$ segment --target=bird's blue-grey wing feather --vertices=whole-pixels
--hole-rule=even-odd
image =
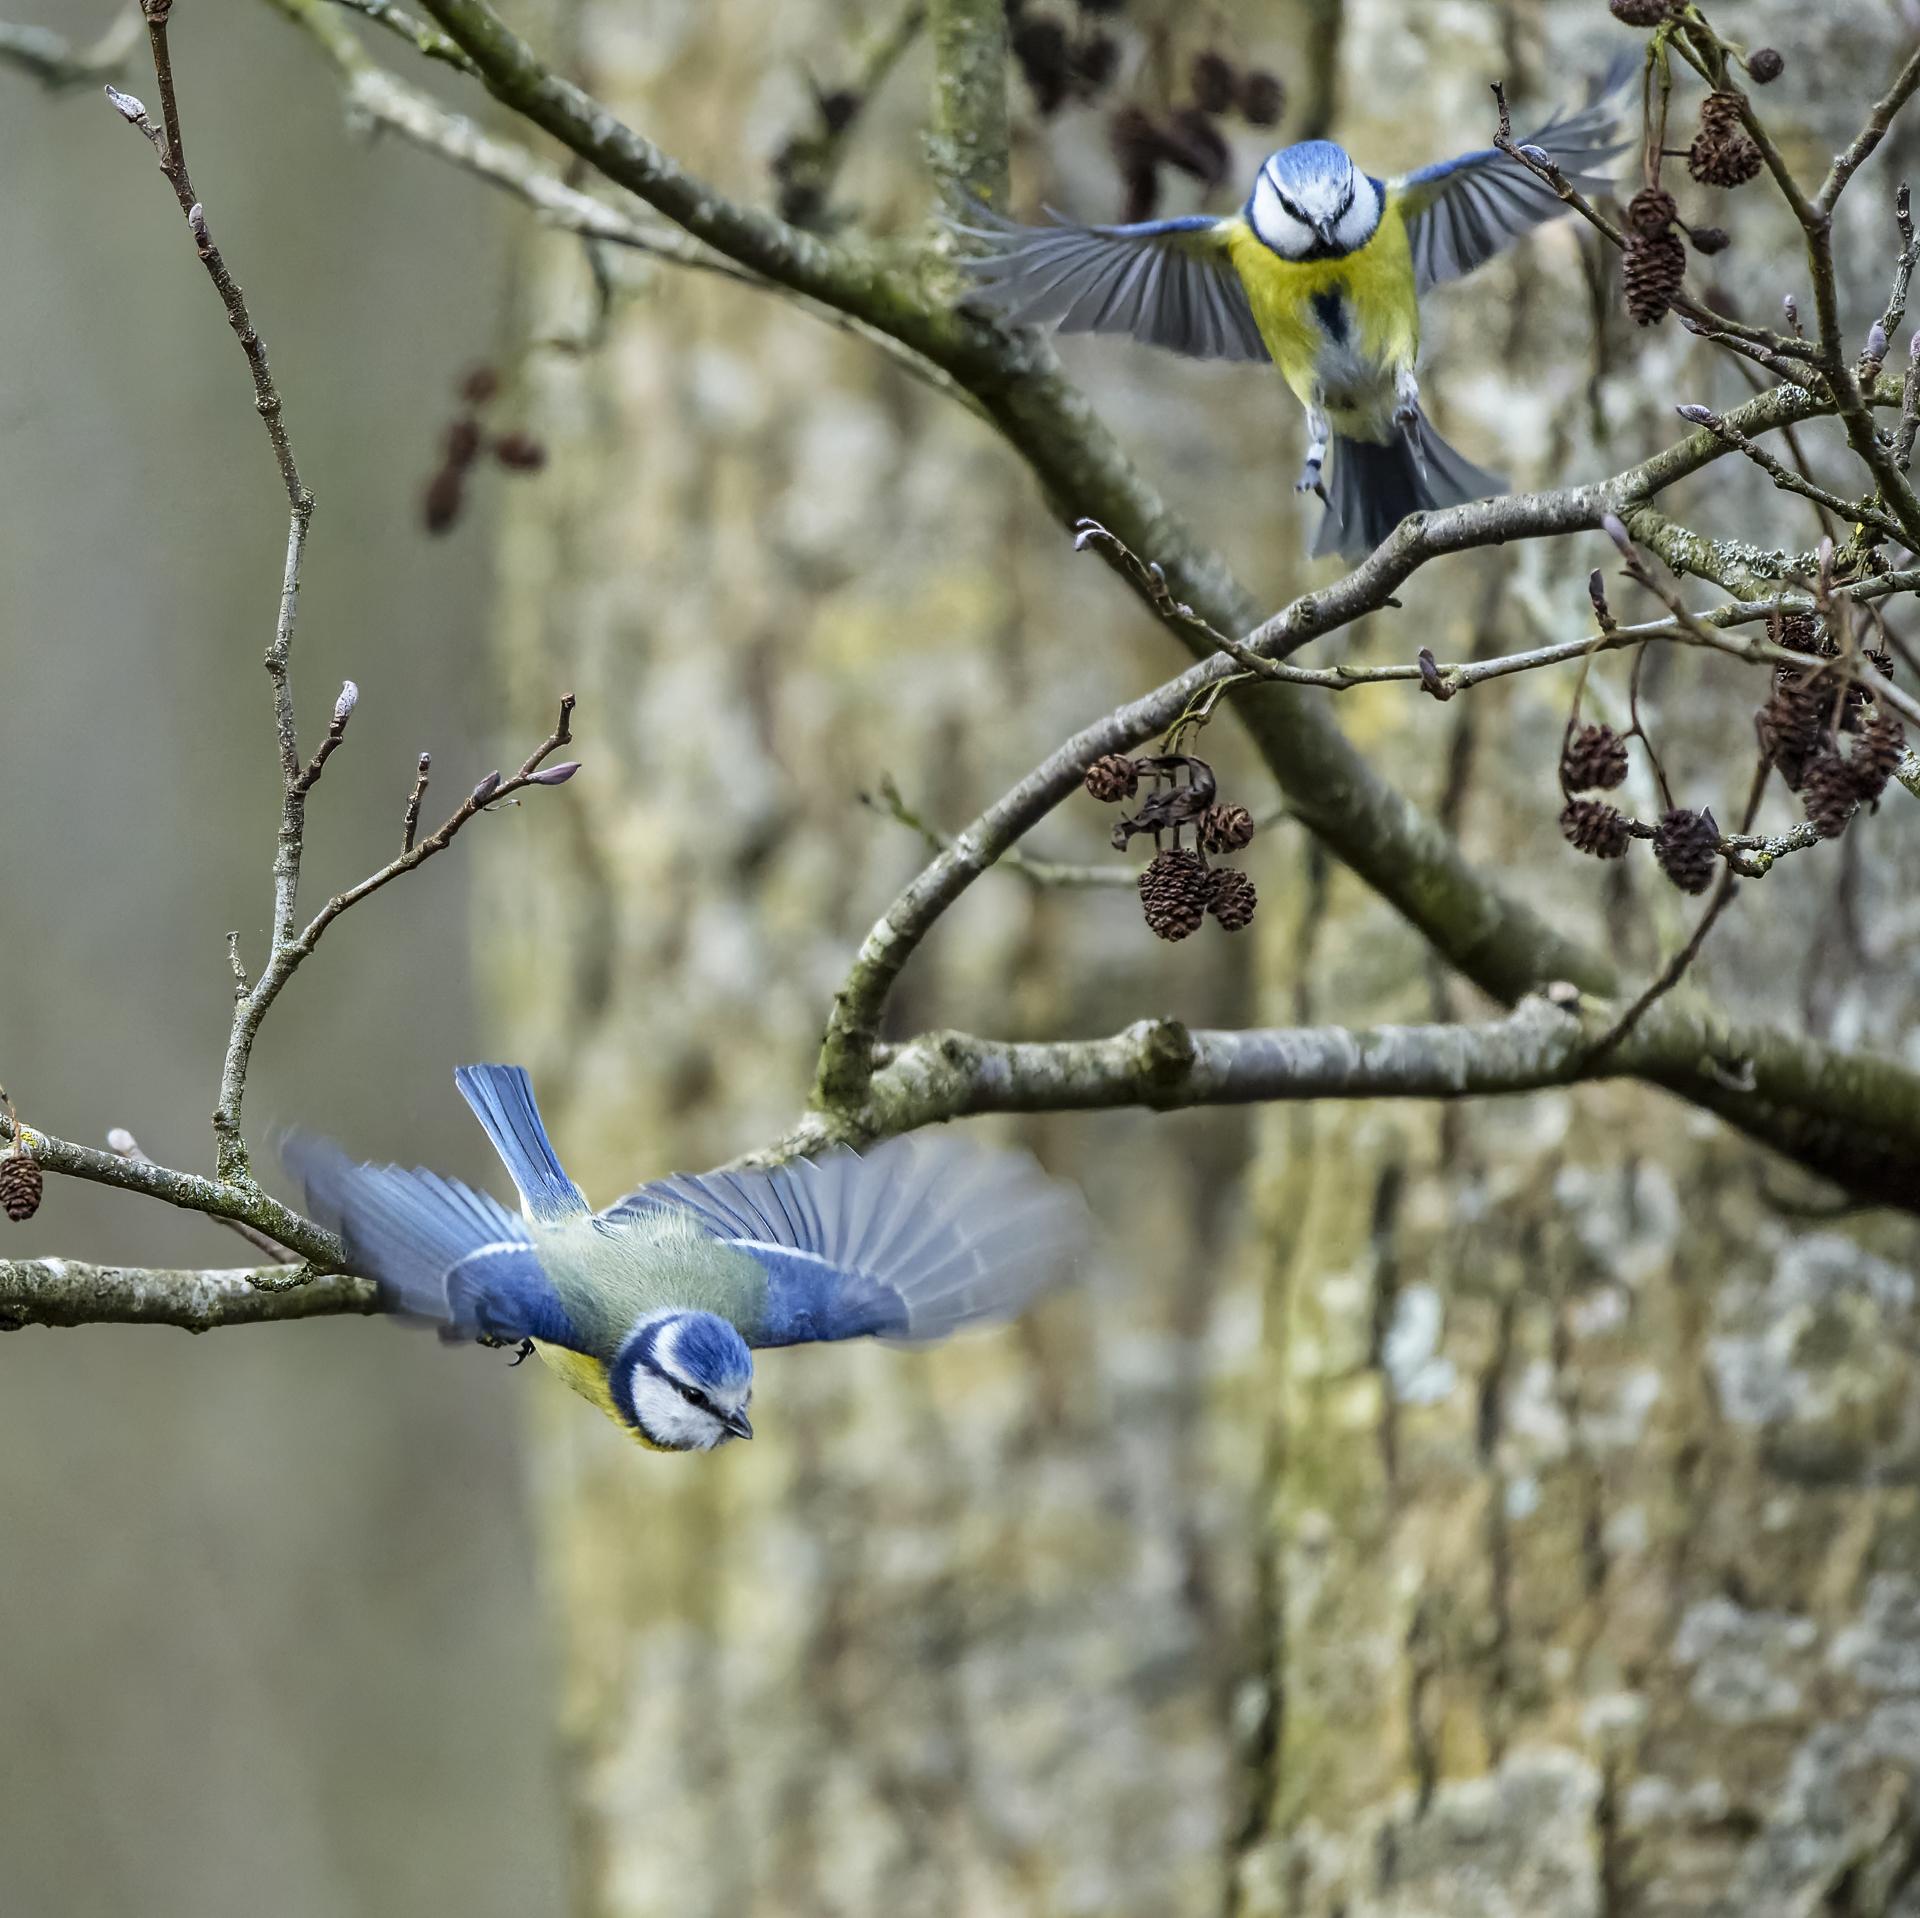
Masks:
[[[883,1143],[863,1155],[843,1148],[821,1158],[764,1170],[672,1175],[623,1198],[604,1215],[613,1222],[665,1208],[690,1213],[714,1240],[751,1256],[768,1276],[761,1320],[741,1328],[751,1345],[770,1346],[871,1336],[914,1342],[938,1339],[968,1324],[1012,1317],[1045,1290],[1071,1276],[1090,1240],[1085,1204],[1074,1189],[1050,1178],[1025,1154],[989,1150],[957,1137],[917,1134]]]
[[[1226,244],[1232,222],[1199,216],[1121,225],[1083,225],[1052,214],[1044,227],[1021,224],[976,203],[955,229],[985,243],[984,250],[960,262],[974,284],[969,297],[1018,323],[1048,325],[1061,332],[1122,334],[1194,357],[1262,361],[1269,357]]]
[[[308,1214],[344,1239],[349,1268],[378,1282],[388,1311],[438,1324],[451,1336],[516,1341],[528,1337],[579,1348],[577,1331],[540,1264],[523,1219],[486,1194],[428,1171],[354,1162],[331,1141],[297,1132],[280,1141],[281,1158],[303,1185]]]
[[[1392,184],[1405,219],[1420,291],[1471,272],[1518,236],[1566,211],[1566,206],[1552,187],[1511,157],[1492,147],[1436,163]],[[1575,188],[1588,195],[1605,191],[1612,185],[1611,162],[1623,151],[1616,95],[1634,61],[1628,56],[1596,83],[1585,106],[1557,116],[1519,143],[1539,148]]]

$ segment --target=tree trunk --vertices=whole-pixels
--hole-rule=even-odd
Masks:
[[[768,1356],[755,1409],[760,1441],[701,1461],[645,1457],[556,1391],[545,1398],[541,1509],[566,1650],[565,1724],[584,1910],[599,1914],[988,1913],[1920,1914],[1920,1523],[1910,1234],[1787,1217],[1792,1178],[1679,1105],[1626,1086],[1457,1110],[1381,1107],[1049,1120],[1024,1135],[1090,1195],[1109,1239],[1100,1276],[1017,1329],[928,1355],[834,1348]],[[662,273],[586,355],[537,354],[534,407],[555,459],[505,530],[500,625],[519,729],[573,688],[586,771],[537,829],[491,839],[483,916],[503,1045],[536,1069],[566,1161],[596,1197],[761,1143],[798,1112],[828,999],[859,936],[925,848],[862,800],[889,774],[931,822],[955,827],[1071,729],[1165,675],[1168,643],[1061,532],[986,430],[861,341],[721,278]],[[1104,1031],[1151,1011],[1214,1024],[1471,1011],[1384,907],[1281,824],[1256,841],[1257,928],[1156,947],[1129,891],[1044,891],[992,874],[953,913],[903,981],[895,1021],[1036,1036]],[[1444,427],[1526,483],[1609,471],[1656,445],[1676,400],[1726,401],[1739,382],[1676,331],[1591,330],[1590,251],[1563,227],[1435,303],[1428,384]],[[1492,74],[1544,105],[1630,40],[1597,0],[1315,5],[1242,9],[1251,50],[1281,65],[1310,18],[1340,107],[1335,130],[1380,172],[1485,141]],[[1556,838],[1552,760],[1571,684],[1533,675],[1440,710],[1393,690],[1350,694],[1341,717],[1485,858],[1649,973],[1698,911],[1657,877],[1582,862]],[[702,9],[563,0],[586,81],[697,170],[745,192],[839,58],[839,10],[763,0]],[[1131,445],[1274,603],[1305,580],[1292,404],[1271,379],[1090,344],[1068,349]],[[1869,1035],[1903,1030],[1911,978],[1821,941],[1838,896],[1869,931],[1903,882],[1884,821],[1791,863],[1743,895],[1708,964],[1727,991]],[[1581,630],[1590,542],[1454,560],[1341,645],[1376,657],[1500,650]],[[1787,49],[1794,162],[1811,172],[1877,89],[1900,33],[1873,7],[1807,46],[1804,9],[1752,0],[1740,27]],[[1686,662],[1648,675],[1669,770],[1735,813],[1751,766],[1738,669]],[[909,130],[927,85],[922,52],[890,81],[843,191],[883,228],[925,211]],[[1021,194],[1109,214],[1096,120],[1024,141]],[[588,282],[576,247],[544,240],[530,258],[536,336],[584,329]],[[1721,277],[1757,313],[1791,276],[1758,213]],[[1896,154],[1855,189],[1849,244],[1880,273]],[[1080,800],[1048,825],[1041,851],[1113,865],[1100,808]],[[1225,720],[1203,736],[1229,796],[1262,806],[1258,767]],[[1588,696],[1610,712],[1626,682],[1609,669]]]

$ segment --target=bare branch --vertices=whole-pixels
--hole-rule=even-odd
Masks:
[[[166,1325],[197,1333],[235,1325],[278,1323],[346,1314],[368,1316],[382,1309],[374,1282],[344,1275],[317,1276],[296,1287],[284,1287],[277,1268],[158,1270],[94,1264],[58,1258],[0,1262],[0,1332],[31,1326],[70,1327],[92,1324]]]

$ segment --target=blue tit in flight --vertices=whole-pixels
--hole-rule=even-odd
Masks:
[[[1115,333],[1200,358],[1273,362],[1307,412],[1308,450],[1296,490],[1321,492],[1326,510],[1311,552],[1356,560],[1373,550],[1409,512],[1501,493],[1505,483],[1468,462],[1436,433],[1422,411],[1417,376],[1421,298],[1429,289],[1474,270],[1514,238],[1566,210],[1553,188],[1498,149],[1477,150],[1388,181],[1368,175],[1337,143],[1309,139],[1268,156],[1241,211],[1229,217],[1192,216],[1121,225],[1022,225],[977,206],[962,229],[989,246],[963,263],[977,283],[973,294],[1015,322],[1049,324],[1061,332]],[[1593,87],[1583,108],[1554,118],[1522,143],[1539,149],[1574,185],[1589,194],[1609,186],[1606,165],[1623,149],[1611,100],[1633,63],[1628,60]]]
[[[485,1064],[459,1068],[454,1078],[521,1195],[518,1215],[488,1195],[428,1171],[355,1163],[330,1142],[297,1133],[282,1142],[282,1157],[304,1186],[308,1212],[344,1239],[349,1269],[376,1280],[387,1310],[440,1325],[444,1337],[529,1345],[572,1387],[649,1450],[703,1451],[752,1434],[753,1349],[866,1337],[923,1343],[976,1323],[1010,1318],[1075,1268],[1089,1239],[1086,1209],[1075,1189],[1049,1178],[1027,1156],[919,1133],[889,1140],[861,1156],[848,1149],[770,1169],[670,1175],[595,1212],[560,1165],[521,1067]]]

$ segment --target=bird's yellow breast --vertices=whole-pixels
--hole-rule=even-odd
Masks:
[[[535,1349],[542,1361],[571,1389],[595,1406],[644,1449],[662,1450],[621,1415],[611,1395],[606,1365],[600,1360],[564,1347],[536,1341]]]
[[[1229,256],[1247,294],[1257,326],[1278,369],[1303,403],[1312,404],[1323,390],[1329,359],[1344,359],[1372,372],[1389,393],[1396,370],[1413,367],[1419,351],[1419,316],[1415,276],[1405,223],[1399,207],[1389,198],[1373,236],[1356,251],[1335,259],[1289,261],[1266,246],[1243,220],[1228,235]],[[1328,316],[1337,308],[1350,334],[1342,352],[1332,354]]]

